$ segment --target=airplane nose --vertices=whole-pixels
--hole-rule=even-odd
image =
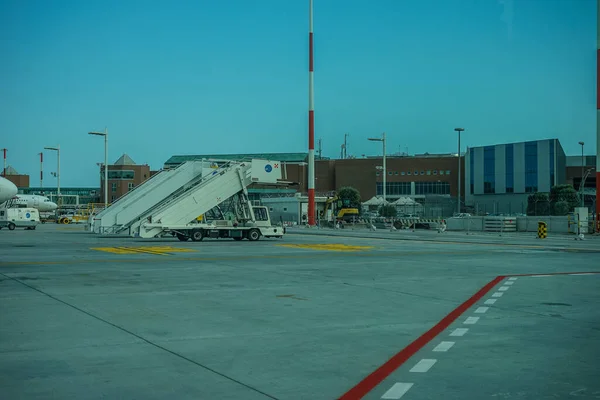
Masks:
[[[51,210],[56,210],[58,207],[56,203],[52,202],[51,202],[48,204]]]
[[[13,184],[11,184],[7,189],[7,190],[10,195],[10,197],[12,197],[16,196],[18,192],[18,188]]]

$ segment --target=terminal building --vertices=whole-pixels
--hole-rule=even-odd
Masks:
[[[510,214],[526,212],[528,196],[536,192],[549,193],[553,186],[563,184],[572,184],[577,191],[582,178],[582,172],[590,168],[582,167],[581,157],[567,157],[558,139],[549,139],[469,148],[465,155],[465,171],[464,178],[466,190],[465,205],[475,212],[501,213]],[[586,181],[585,187],[595,188],[595,178],[590,174]],[[584,157],[584,164],[595,162],[595,157]],[[589,201],[593,203],[594,199],[590,197]]]

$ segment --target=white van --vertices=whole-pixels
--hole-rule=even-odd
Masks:
[[[0,229],[7,226],[9,230],[13,230],[18,227],[22,227],[26,229],[33,230],[40,223],[39,212],[36,208],[0,208]]]

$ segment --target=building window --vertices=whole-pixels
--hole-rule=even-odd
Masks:
[[[489,194],[495,193],[495,146],[485,146],[484,149],[484,193]]]
[[[423,175],[426,173],[423,171],[422,170],[420,174]]]
[[[112,195],[111,200],[113,203],[116,199],[116,195]]]
[[[398,171],[395,171],[394,175],[395,173],[396,177],[398,175]]]
[[[113,182],[111,185],[111,188],[112,192],[116,192],[117,190],[117,183]]]
[[[394,172],[390,171],[389,170],[388,175],[392,176],[390,175],[393,175],[393,173]]]
[[[556,141],[555,140],[551,140],[549,144],[549,148],[550,156],[549,154],[550,168],[550,188],[551,188],[556,185],[555,178],[555,145]]]
[[[108,175],[108,179],[111,180],[133,180],[135,176],[135,172],[132,170],[110,170],[109,168]],[[101,177],[101,179],[104,180],[104,175],[102,172]]]
[[[450,175],[450,170],[446,170],[446,175]]]
[[[409,172],[408,170],[407,175],[411,175],[412,174],[410,170]]]
[[[444,171],[442,170],[440,170],[439,173],[440,175],[444,175]]]
[[[419,174],[418,170],[415,170],[414,173],[414,175],[419,175]]]
[[[470,175],[470,193],[474,195],[474,150],[472,147],[469,151],[469,155]]]
[[[376,176],[380,176],[380,172],[376,172]]]
[[[403,171],[401,173],[402,176],[405,176],[406,173]]]
[[[431,170],[428,170],[427,173],[427,175],[431,175]]]
[[[386,182],[386,196],[396,196],[411,195],[411,182]],[[380,182],[376,182],[376,195],[380,197],[383,193],[383,184]]]
[[[537,192],[538,188],[538,176],[537,165],[538,159],[537,146],[537,142],[525,142],[525,193],[532,193]]]
[[[450,195],[450,186],[449,182],[415,182],[415,195]]]
[[[438,173],[437,169],[436,171],[435,169],[433,172],[433,175],[437,175]]]
[[[505,155],[506,177],[506,193],[514,193],[514,148],[512,144],[505,145]]]
[[[133,190],[135,186],[134,183],[128,183],[128,191],[129,191]]]

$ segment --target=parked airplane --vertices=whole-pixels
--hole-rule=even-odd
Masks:
[[[6,201],[11,199],[17,194],[18,190],[16,186],[10,181],[2,177],[0,177],[0,204],[6,202]]]
[[[9,207],[17,207],[36,208],[40,212],[49,212],[53,211],[57,209],[57,204],[51,201],[48,197],[39,195],[28,195],[18,194],[13,197],[7,205]]]

